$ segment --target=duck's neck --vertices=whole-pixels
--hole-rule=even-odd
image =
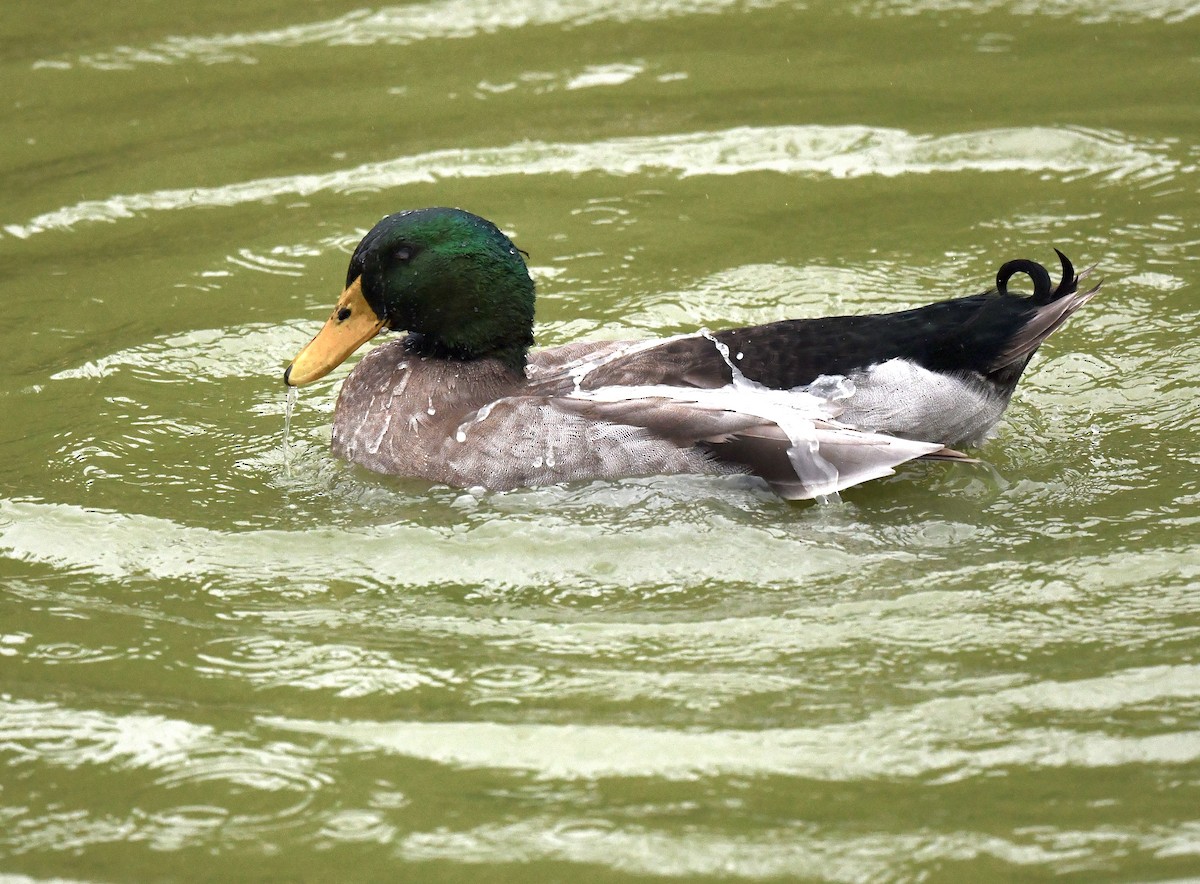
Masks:
[[[423,298],[406,300],[395,313],[393,327],[406,329],[409,333],[406,345],[411,351],[429,357],[468,362],[474,360],[496,360],[518,375],[523,375],[529,349],[533,343],[534,299],[533,283],[523,265],[514,263],[509,255],[499,255],[495,264],[480,270],[477,264],[458,262],[448,264],[436,288],[426,292]],[[458,264],[464,264],[474,273],[466,274]],[[502,257],[510,258],[507,263],[499,262]]]
[[[484,348],[450,344],[433,335],[412,332],[404,338],[404,347],[406,351],[423,357],[462,362],[472,362],[491,360],[498,362],[518,377],[524,377],[530,342],[515,342],[507,346],[502,345]]]

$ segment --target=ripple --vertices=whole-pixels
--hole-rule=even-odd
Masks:
[[[1200,697],[1200,665],[1179,665],[1130,670],[1066,683],[1046,682],[969,697],[945,697],[876,712],[856,722],[811,728],[696,731],[610,725],[505,724],[490,722],[325,722],[263,717],[260,723],[290,732],[311,734],[451,766],[521,771],[550,780],[591,780],[615,777],[652,777],[682,781],[701,776],[784,776],[827,781],[936,777],[944,783],[1010,768],[1037,769],[1070,767],[1101,769],[1130,764],[1183,765],[1200,761],[1200,743],[1189,729],[1136,736],[1115,736],[1098,729],[1018,725],[1034,712],[1084,710],[1108,713],[1157,701]]]
[[[739,834],[697,825],[674,834],[639,824],[620,825],[591,819],[567,820],[547,815],[514,822],[482,825],[463,830],[441,829],[410,834],[400,843],[400,854],[407,860],[439,860],[473,864],[554,861],[613,869],[623,873],[657,877],[710,876],[721,879],[813,880],[843,882],[918,880],[924,869],[971,860],[1008,863],[1023,869],[1081,857],[1080,849],[1040,845],[1031,837],[1008,837],[968,831],[933,832],[929,831],[860,833],[822,825],[794,825]],[[1162,842],[1134,832],[1122,833],[1120,847]],[[1098,868],[1106,868],[1102,860],[1095,861]]]
[[[1021,16],[1050,16],[1075,18],[1082,24],[1094,24],[1145,21],[1162,21],[1168,23],[1180,23],[1200,15],[1200,7],[1192,0],[866,0],[854,4],[851,8],[855,14],[876,17],[895,15],[909,16],[958,12],[982,15],[1003,12]]]
[[[331,782],[327,776],[316,772],[295,746],[279,744],[263,746],[210,746],[200,748],[189,753],[186,762],[156,780],[155,786],[169,789],[215,782],[266,792],[296,792],[307,796]]]
[[[202,329],[168,336],[114,353],[53,374],[51,380],[97,379],[109,377],[121,369],[132,369],[139,377],[160,382],[195,384],[197,379],[254,378],[281,376],[284,356],[298,349],[312,336],[313,325],[310,321],[296,320],[291,322],[250,324],[220,329]]]
[[[37,216],[24,224],[8,224],[4,229],[14,237],[27,238],[46,231],[70,229],[77,224],[127,219],[148,212],[232,206],[284,196],[355,192],[365,186],[386,191],[445,178],[488,178],[507,175],[574,175],[596,172],[619,176],[673,174],[681,177],[765,172],[837,178],[961,172],[1021,172],[1051,174],[1059,177],[1100,176],[1113,180],[1159,177],[1177,172],[1178,166],[1160,146],[1140,143],[1116,133],[1079,129],[1022,127],[933,136],[876,126],[801,126],[745,127],[716,131],[620,138],[584,143],[529,142],[494,148],[440,150],[331,172],[267,178],[214,187],[165,190],[85,201]]]
[[[168,768],[213,738],[212,729],[158,716],[134,715],[116,717],[93,711],[69,709],[52,704],[0,698],[0,745],[5,753],[24,760],[35,760],[70,768],[86,764],[102,765],[111,764],[122,767]]]
[[[158,781],[163,784],[220,779],[243,786],[271,791],[279,789],[306,791],[319,787],[325,780],[293,747],[281,743],[254,749],[244,747],[208,726],[152,715],[113,715],[102,712],[0,697],[0,747],[4,753],[21,760],[72,768],[88,765],[109,766],[120,769],[144,768],[163,772]]]
[[[60,71],[78,67],[100,70],[127,70],[141,65],[254,63],[260,50],[272,47],[406,45],[431,40],[462,39],[500,31],[550,26],[572,28],[605,22],[650,22],[694,15],[709,15],[786,5],[780,0],[493,0],[485,5],[466,0],[436,0],[427,3],[357,10],[335,18],[260,31],[217,35],[179,35],[142,47],[120,46],[108,51],[38,60],[33,68]],[[1192,0],[975,0],[867,0],[848,7],[849,14],[868,17],[966,12],[976,14],[1003,12],[1021,16],[1044,15],[1076,18],[1082,24],[1136,21],[1184,22],[1200,14]]]
[[[123,70],[146,64],[254,62],[253,51],[267,47],[405,45],[433,39],[461,39],[504,30],[554,25],[578,27],[598,22],[654,21],[698,14],[717,14],[741,8],[763,8],[778,5],[782,0],[492,0],[484,5],[470,0],[438,0],[406,6],[388,6],[373,10],[357,10],[337,18],[257,32],[209,36],[175,36],[147,47],[119,47],[111,51],[78,56],[73,62],[62,59],[47,59],[35,64],[35,68],[66,69],[73,65],[102,70]]]
[[[280,256],[284,247],[280,247],[273,255],[260,254],[246,248],[241,249],[234,255],[227,256],[227,262],[243,268],[273,275],[293,277],[300,277],[304,276],[305,263]]]
[[[132,838],[134,832],[164,850],[192,841],[198,832],[220,827],[248,837],[300,821],[314,794],[331,782],[299,747],[278,741],[257,746],[240,745],[245,736],[162,716],[122,715],[0,697],[0,753],[10,762],[74,769],[87,766],[102,772],[148,770],[155,772],[152,789],[143,792],[138,812],[126,820],[92,819],[78,813],[28,820],[8,832],[8,841],[24,850],[37,849],[40,843],[60,849],[67,843],[80,845]],[[148,803],[170,805],[157,810],[145,809]],[[177,800],[181,792],[196,793],[183,800]]]
[[[361,843],[372,842],[382,844],[394,843],[399,832],[396,827],[387,822],[385,815],[378,810],[356,809],[349,809],[328,814],[324,818],[316,838],[317,842],[342,843]]]
[[[158,579],[221,577],[233,586],[259,585],[265,580],[282,579],[290,583],[297,573],[314,582],[344,580],[349,573],[391,590],[401,586],[477,586],[481,589],[587,587],[599,580],[604,585],[674,585],[725,580],[762,586],[869,567],[861,557],[776,536],[774,531],[748,528],[732,533],[723,519],[704,524],[649,525],[634,536],[614,536],[597,546],[595,528],[545,516],[532,519],[484,520],[466,530],[403,524],[351,529],[225,531],[177,525],[169,520],[132,514],[106,513],[73,506],[0,500],[0,550],[19,560],[44,562],[62,568],[75,568],[114,579],[136,576]],[[703,573],[696,573],[693,550],[702,546],[713,559]]]
[[[5,849],[6,855],[18,855],[29,852],[80,852],[99,844],[128,843],[139,834],[139,825],[133,819],[98,815],[94,817],[79,811],[59,811],[55,810],[33,818],[20,819],[8,825],[0,834],[0,843]],[[70,880],[57,877],[50,880],[57,884]],[[44,877],[28,881],[45,882]]]
[[[1029,659],[1053,658],[1060,646],[1085,646],[1101,633],[1111,647],[1157,649],[1169,660],[1172,648],[1200,638],[1198,628],[1162,629],[1161,624],[1186,615],[1196,570],[1179,556],[1147,556],[1131,567],[1120,556],[1079,569],[1078,573],[1006,583],[997,577],[1002,568],[924,569],[924,580],[946,589],[906,594],[900,598],[831,602],[827,589],[804,598],[802,589],[766,600],[758,593],[751,608],[727,598],[730,616],[643,608],[639,619],[653,622],[550,622],[494,616],[413,616],[390,605],[366,604],[359,610],[271,611],[260,614],[268,629],[318,629],[323,634],[378,635],[459,649],[463,659],[492,659],[494,668],[468,672],[442,686],[468,704],[496,702],[555,710],[561,703],[628,712],[628,703],[651,703],[658,717],[692,721],[692,710],[724,709],[723,716],[738,718],[746,700],[756,710],[769,698],[777,715],[802,714],[812,720],[847,721],[897,700],[885,693],[868,699],[832,687],[846,681],[901,681],[906,701],[948,694],[970,695],[1024,685]],[[931,653],[939,659],[972,659],[983,654],[1000,662],[1003,681],[978,682],[971,668],[950,670],[921,664]],[[786,615],[757,614],[766,604],[789,605]],[[1128,591],[1144,582],[1161,587],[1155,594]],[[843,581],[838,593],[858,592]],[[1106,586],[1104,596],[1086,587]],[[457,655],[442,664],[457,667]],[[1091,696],[1105,688],[1098,681]]]
[[[34,660],[49,664],[76,663],[96,663],[107,662],[121,658],[125,655],[115,647],[92,648],[68,642],[56,642],[39,645],[27,654],[27,659]]]
[[[206,675],[232,675],[260,687],[288,687],[306,690],[328,690],[340,697],[354,697],[397,694],[428,687],[441,687],[459,680],[451,669],[419,668],[397,660],[387,653],[346,644],[316,644],[300,641],[261,638],[235,641],[232,655],[213,653],[228,641],[210,644],[198,656],[201,663],[195,670]]]
[[[821,822],[756,828],[739,835],[704,825],[692,826],[673,834],[634,820],[624,825],[587,818],[571,819],[542,815],[511,822],[486,824],[460,830],[444,828],[409,834],[399,846],[402,857],[415,861],[439,860],[466,864],[568,862],[642,876],[700,876],[727,879],[813,880],[843,882],[923,880],[930,867],[950,871],[970,862],[1004,878],[1025,879],[1043,874],[1077,874],[1089,870],[1103,878],[1132,854],[1142,852],[1159,857],[1195,857],[1197,826],[1106,827],[1094,832],[1031,826],[1004,834],[950,828],[947,832],[926,829],[863,832],[863,826]]]

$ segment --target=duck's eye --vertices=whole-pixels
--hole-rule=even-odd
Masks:
[[[396,250],[395,255],[396,260],[403,262],[406,262],[410,260],[412,256],[412,251],[409,247],[405,246]]]
[[[343,322],[350,317],[352,312],[349,307],[341,307],[337,312],[336,317],[339,322]]]

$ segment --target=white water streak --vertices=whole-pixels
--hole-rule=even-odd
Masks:
[[[214,574],[228,587],[257,585],[263,580],[289,580],[298,573],[313,581],[327,581],[350,575],[385,574],[389,586],[432,586],[456,580],[498,588],[547,585],[588,579],[601,569],[617,584],[673,583],[695,570],[695,549],[702,545],[713,560],[698,579],[753,583],[761,586],[872,566],[875,557],[805,546],[798,562],[798,543],[767,530],[726,531],[721,526],[667,525],[642,530],[637,536],[638,557],[597,543],[593,531],[565,520],[543,519],[536,525],[516,520],[485,522],[467,532],[421,528],[406,524],[349,531],[328,527],[290,531],[216,531],[137,514],[108,513],[71,506],[0,499],[0,556],[46,564],[62,569],[80,569],[105,579],[195,579]],[[330,543],[336,544],[345,553],[330,557]]]
[[[1161,21],[1171,24],[1182,22],[1200,15],[1200,4],[1192,0],[862,0],[849,8],[855,14],[870,17],[932,15],[959,13],[982,15],[1004,12],[1019,16],[1042,16],[1071,17],[1086,25],[1131,21]]]
[[[329,46],[409,45],[430,40],[460,39],[530,27],[580,27],[603,22],[624,23],[658,21],[694,15],[707,15],[780,6],[783,0],[491,0],[485,4],[472,0],[436,0],[428,3],[357,10],[335,18],[246,33],[172,36],[147,46],[122,46],[69,59],[42,59],[34,67],[49,69],[69,69],[76,66],[102,70],[127,70],[139,65],[245,63],[257,62],[255,53],[266,49]],[[866,17],[927,14],[1003,12],[1023,16],[1036,15],[1071,16],[1085,25],[1118,21],[1159,20],[1174,24],[1200,15],[1200,4],[1186,0],[973,0],[865,0],[847,8],[849,14]]]
[[[353,11],[337,18],[248,33],[205,36],[174,36],[145,47],[121,46],[109,51],[79,56],[75,62],[45,59],[36,66],[51,68],[79,66],[105,70],[121,70],[144,64],[255,62],[254,50],[316,46],[408,45],[433,39],[458,39],[531,27],[580,27],[599,22],[654,21],[699,14],[718,14],[734,10],[780,6],[780,0],[490,0],[486,4],[473,0],[442,0],[435,2]]]
[[[923,863],[960,863],[977,858],[1025,866],[1078,858],[1078,850],[1031,843],[1043,832],[1007,836],[970,831],[839,831],[838,825],[795,825],[736,833],[697,824],[671,833],[653,826],[612,822],[598,815],[563,819],[546,815],[497,823],[486,823],[462,830],[442,826],[406,835],[398,847],[406,861],[438,860],[472,864],[497,863],[566,862],[611,869],[640,877],[673,880],[696,876],[721,880],[803,880],[856,883],[921,879],[919,872],[902,873]],[[1167,839],[1109,830],[1105,847],[1117,842],[1124,849],[1155,849]]]
[[[1107,710],[1117,712],[1148,703],[1194,698],[1200,688],[1200,665],[1180,665],[1122,670],[1096,678],[1067,682],[1042,682],[981,695],[935,698],[909,707],[884,709],[853,722],[811,727],[697,731],[618,725],[573,725],[476,721],[450,722],[324,722],[265,717],[259,721],[290,732],[316,734],[451,766],[521,771],[543,779],[588,780],[610,777],[657,777],[682,781],[700,776],[789,776],[830,782],[936,776],[947,782],[1009,768],[1108,768],[1127,764],[1176,765],[1200,761],[1200,743],[1187,728],[1132,737],[1069,728],[1005,725],[1033,713]]]
[[[792,126],[740,127],[718,131],[617,138],[585,143],[524,142],[501,147],[440,150],[321,173],[271,177],[212,187],[192,187],[114,196],[81,202],[39,215],[25,223],[4,226],[10,235],[24,239],[48,230],[67,230],[80,223],[120,220],[151,212],[207,207],[227,207],[293,196],[385,190],[442,179],[487,178],[510,175],[606,174],[619,176],[657,174],[681,176],[732,175],[768,171],[782,174],[837,178],[959,172],[1032,172],[1068,178],[1102,174],[1114,179],[1171,174],[1178,165],[1171,159],[1114,134],[1089,130],[1042,127],[1002,128],[938,136],[913,134],[899,129],[858,126]]]

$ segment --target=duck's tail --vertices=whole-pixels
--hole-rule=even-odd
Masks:
[[[995,358],[991,367],[993,375],[1004,375],[1015,372],[1014,382],[1039,346],[1073,314],[1100,290],[1102,281],[1086,291],[1079,291],[1079,281],[1089,276],[1094,269],[1095,264],[1077,275],[1070,260],[1056,248],[1062,267],[1062,276],[1058,285],[1052,289],[1049,272],[1040,264],[1024,259],[1010,261],[1001,266],[997,274],[997,293],[1006,294],[1008,281],[1017,273],[1025,273],[1034,283],[1034,293],[1028,299],[1035,309]]]

